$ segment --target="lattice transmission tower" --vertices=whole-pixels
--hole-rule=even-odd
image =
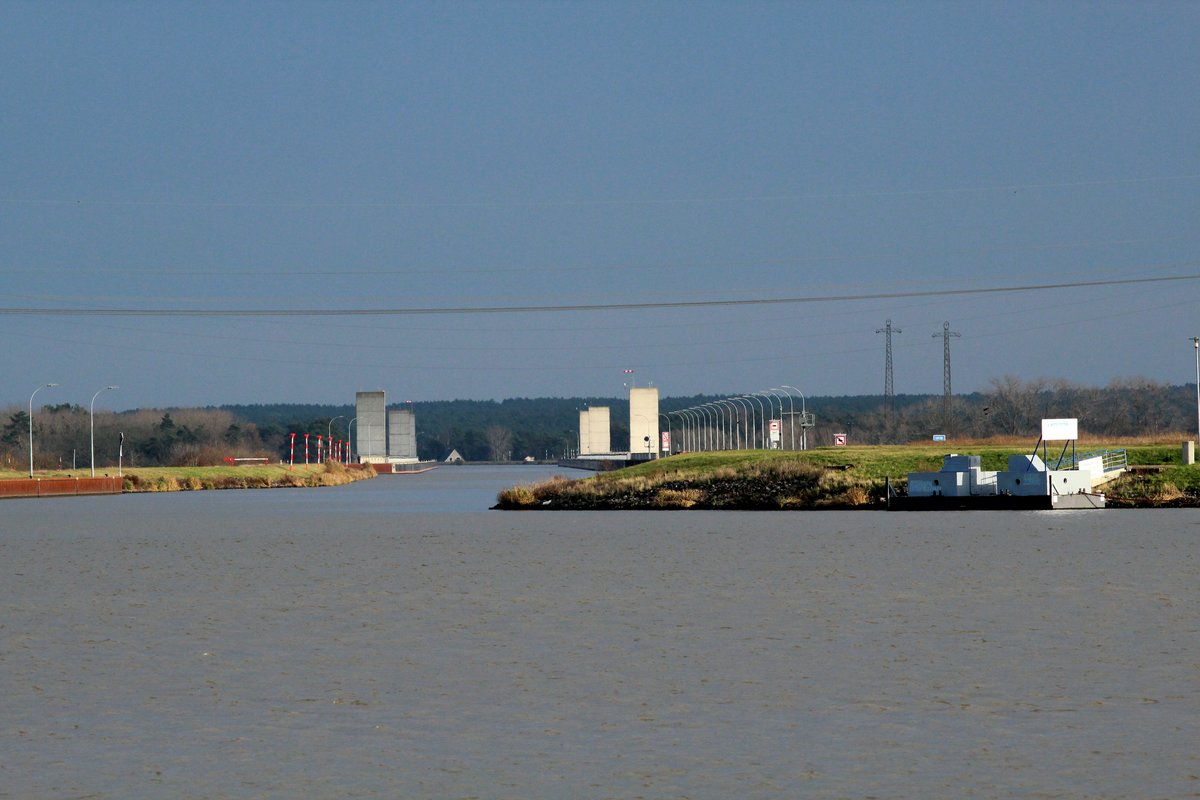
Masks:
[[[950,338],[962,336],[957,332],[950,331],[950,324],[947,320],[943,325],[943,332],[933,334],[933,338],[943,337],[944,343],[944,392],[942,413],[943,419],[943,429],[946,433],[950,432],[952,405],[951,372]]]
[[[900,329],[893,327],[892,319],[887,319],[884,328],[877,329],[876,334],[885,333],[885,378],[884,399],[885,409],[889,415],[893,412],[895,403],[893,377],[893,358],[892,335],[902,333]]]

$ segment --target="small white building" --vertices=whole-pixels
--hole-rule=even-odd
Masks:
[[[945,456],[940,471],[908,473],[908,495],[896,499],[889,488],[888,509],[915,510],[984,508],[1103,508],[1105,496],[1096,489],[1121,474],[1127,467],[1125,450],[1096,452],[1077,456],[1074,449],[1079,427],[1076,419],[1044,419],[1042,423],[1042,435],[1032,453],[1008,456],[1006,471],[982,471],[980,456],[951,454]],[[1066,442],[1054,468],[1047,467],[1049,441]],[[1040,446],[1043,457],[1036,455]],[[1069,468],[1056,468],[1064,464]]]
[[[951,454],[944,457],[942,469],[937,472],[915,472],[908,475],[908,496],[913,497],[976,497],[997,495],[1030,496],[1068,495],[1091,492],[1100,483],[1108,479],[1104,473],[1102,457],[1098,456],[1080,462],[1077,469],[1050,470],[1037,454],[1022,454],[1009,456],[1007,471],[985,471],[980,468],[980,456]]]

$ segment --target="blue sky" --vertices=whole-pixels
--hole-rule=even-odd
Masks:
[[[38,401],[84,403],[103,385],[109,408],[263,402],[351,402],[355,390],[385,388],[393,400],[621,394],[628,369],[669,396],[796,386],[809,395],[883,392],[884,320],[893,321],[896,392],[942,391],[942,321],[951,323],[955,391],[981,390],[997,376],[1061,378],[1094,386],[1134,375],[1176,384],[1195,380],[1190,336],[1200,334],[1200,280],[1153,280],[1200,274],[1200,5],[1193,3],[255,3],[7,3],[0,7],[0,328],[0,405],[23,405],[38,384],[59,382]],[[303,316],[97,316],[95,311],[402,311],[663,303],[653,308],[518,312]],[[1098,281],[1129,283],[1009,293],[894,295]],[[816,298],[804,303],[671,307],[672,303]],[[72,315],[13,312],[76,309]]]

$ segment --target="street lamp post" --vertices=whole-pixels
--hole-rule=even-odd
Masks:
[[[760,429],[761,435],[760,439],[764,450],[767,444],[766,437],[766,429],[765,408],[761,398],[752,393],[741,396],[749,401],[752,400],[757,404],[759,408],[761,424]]]
[[[353,417],[348,423],[347,428],[347,442],[349,451],[348,454],[348,460],[352,460],[354,455],[354,449],[353,438],[351,434],[351,429],[357,420],[357,417]]]
[[[703,451],[711,451],[712,429],[712,424],[711,415],[708,409],[702,404],[694,407],[701,425],[699,433],[699,449]]]
[[[765,390],[760,394],[769,395],[779,402],[780,426],[782,426],[783,410],[782,398],[777,393],[776,395],[775,389]],[[782,450],[782,427],[780,429],[780,447]],[[773,418],[774,414],[772,409],[771,413]]]
[[[725,398],[718,401],[723,407],[728,409],[727,429],[727,434],[731,450],[741,450],[739,435],[741,426],[737,425],[739,413],[739,407],[728,398]]]
[[[756,419],[754,405],[747,396],[741,395],[733,399],[745,404],[747,411],[747,415],[748,449],[756,449]]]
[[[728,408],[729,412],[727,416],[727,440],[730,450],[738,450],[740,449],[738,440],[735,435],[734,426],[734,420],[737,413],[735,404],[729,399],[723,399],[716,401],[723,409]]]
[[[344,415],[339,415],[330,419],[327,426],[327,440],[329,444],[329,450],[331,458],[333,457],[333,441],[331,433],[332,423],[335,420],[344,418]]]
[[[667,412],[668,420],[669,445],[668,456],[673,454],[677,444],[673,435],[671,435],[670,422],[671,415],[679,415],[681,424],[679,434],[681,441],[678,443],[682,445],[681,449],[686,449],[686,419],[680,411]]]
[[[683,420],[683,449],[689,452],[695,451],[695,441],[694,431],[695,425],[691,409],[689,408],[678,412]]]
[[[713,451],[712,440],[713,414],[704,404],[696,407],[697,412],[703,417],[704,430],[702,433],[702,442],[704,445],[703,449],[709,451]]]
[[[794,399],[791,393],[786,390],[786,387],[779,387],[784,390],[789,402],[789,423],[791,442],[791,450],[795,452],[795,427],[794,404]],[[782,415],[782,404],[781,402],[781,417]]]
[[[708,404],[702,404],[696,407],[699,412],[704,416],[705,422],[705,434],[708,451],[719,449],[719,435],[714,446],[714,436],[713,431],[716,424],[715,419],[715,413]]]
[[[802,401],[801,424],[801,450],[807,450],[807,427],[805,427],[807,422],[806,403],[806,399],[804,393],[794,386],[784,385],[780,388],[790,391],[794,391],[801,396]]]
[[[1200,446],[1200,337],[1192,337],[1195,351],[1197,383],[1197,412],[1198,438],[1197,445]]]
[[[93,395],[89,408],[90,432],[90,455],[91,477],[95,477],[94,429],[94,404],[97,396],[104,391],[118,389],[118,386],[107,386],[99,390]]]
[[[751,398],[759,405],[761,414],[760,419],[760,440],[762,445],[762,449],[769,449],[769,444],[767,430],[767,417],[769,409],[764,406],[769,405],[769,400],[765,405],[763,401],[763,396],[759,393],[752,392],[746,396]]]
[[[717,433],[717,450],[728,450],[728,438],[725,431],[725,408],[718,402],[714,401],[705,405],[714,410],[716,415]]]
[[[763,427],[762,432],[764,449],[771,449],[771,442],[768,436],[768,421],[774,418],[774,406],[768,393],[763,391],[750,393],[760,401],[765,401],[766,409],[766,415],[763,419]]]
[[[52,388],[60,385],[57,383],[48,383],[36,388],[30,396],[29,407],[29,440],[30,464],[29,477],[33,478],[34,466],[33,433],[32,409],[33,399],[37,392],[44,388]]]
[[[750,402],[739,396],[730,398],[730,402],[736,403],[739,409],[739,418],[738,422],[739,432],[739,436],[745,440],[746,448],[750,450],[754,449],[754,444],[753,411]],[[746,420],[745,435],[742,434],[743,427],[741,423],[743,418]]]

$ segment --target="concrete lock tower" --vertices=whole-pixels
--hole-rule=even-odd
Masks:
[[[603,406],[597,406],[579,410],[580,428],[579,455],[598,455],[611,453],[610,424],[610,408]]]
[[[357,451],[359,462],[380,465],[392,465],[394,471],[411,471],[398,469],[394,467],[418,463],[416,440],[416,425],[414,411],[409,407],[387,409],[385,391],[361,391],[356,393],[356,413]]]
[[[630,437],[629,451],[631,460],[656,458],[659,454],[660,441],[659,418],[659,392],[656,387],[630,388],[630,419],[629,423]]]

